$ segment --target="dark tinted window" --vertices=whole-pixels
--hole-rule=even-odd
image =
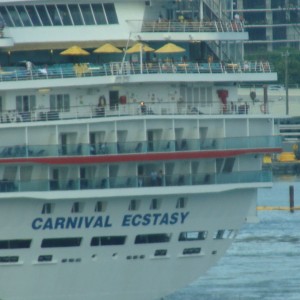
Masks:
[[[69,5],[69,8],[74,25],[83,25],[83,21],[81,13],[77,4],[73,4],[75,5]]]
[[[53,25],[58,26],[58,25],[62,25],[62,23],[56,7],[55,5],[47,5],[46,7],[51,19]]]
[[[21,240],[0,240],[0,249],[14,249],[25,248],[29,248],[31,244],[31,240],[27,239],[28,240],[24,240],[20,239]]]
[[[29,5],[25,7],[27,8],[26,9],[29,15],[34,26],[40,26],[42,25],[40,20],[38,16],[34,6],[30,5]]]
[[[93,7],[94,14],[96,21],[97,24],[107,24],[107,23],[104,13],[102,4],[92,4],[92,9]]]
[[[28,11],[26,11],[24,6],[16,6],[16,8],[18,12],[22,22],[24,26],[32,26],[32,24],[27,12]]]
[[[89,4],[81,4],[80,6],[81,10],[84,20],[85,24],[88,25],[94,25],[95,23],[94,17],[92,12],[91,7]]]
[[[197,248],[199,247],[195,248],[187,248],[183,250],[183,255],[199,254],[200,254],[201,250],[201,248]]]
[[[118,22],[118,20],[114,5],[115,4],[103,4],[106,14],[107,19],[109,24],[117,24]]]
[[[6,26],[10,26],[11,27],[15,25],[13,24],[9,14],[8,13],[5,7],[0,7],[0,12],[1,16],[3,19],[6,25]]]
[[[66,5],[57,5],[57,8],[59,12],[63,25],[72,25],[72,23],[68,9]]]
[[[101,237],[93,237],[91,241],[91,246],[102,246],[117,245],[121,245],[125,244],[126,238],[126,236],[105,236]]]
[[[156,250],[155,251],[154,256],[166,256],[167,252],[167,250],[165,249],[158,249]]]
[[[19,257],[17,256],[0,256],[0,263],[17,263],[19,259]]]
[[[22,26],[22,23],[19,17],[19,15],[16,10],[14,6],[7,6],[7,9],[15,26]]]
[[[64,247],[76,247],[80,246],[82,238],[77,237],[75,238],[58,238],[44,239],[42,242],[41,247],[44,248]]]
[[[41,255],[38,257],[38,261],[41,262],[48,262],[52,261],[52,255]]]
[[[51,26],[51,22],[48,14],[46,10],[45,6],[41,5],[37,5],[36,8],[42,22],[44,26]]]
[[[171,235],[169,234],[145,234],[143,235],[137,235],[135,239],[135,244],[139,244],[156,243],[162,243],[169,242],[171,237]]]

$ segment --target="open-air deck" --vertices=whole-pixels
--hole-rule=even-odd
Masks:
[[[185,62],[157,62],[159,63],[150,62],[141,64],[139,63],[131,63],[126,61],[124,62],[114,62],[103,64],[80,63],[74,64],[57,64],[46,66],[41,66],[35,65],[30,71],[23,67],[3,67],[0,71],[0,82],[32,80],[42,80],[84,77],[113,76],[122,76],[148,74],[193,74],[248,73],[269,73],[273,72],[272,66],[266,61],[258,61],[230,63],[217,62],[207,63]]]

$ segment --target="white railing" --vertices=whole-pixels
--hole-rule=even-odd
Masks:
[[[154,32],[244,32],[244,26],[243,22],[229,21],[185,21],[181,22],[173,21],[163,20],[161,21],[130,21],[132,24],[137,23],[136,27],[141,29],[141,33]],[[138,26],[138,23],[142,23],[142,27]]]
[[[273,68],[268,61],[234,62],[227,63],[219,62],[204,63],[188,62],[177,62],[169,61],[161,62],[131,63],[128,61],[123,62],[114,62],[103,64],[92,64],[88,63],[72,64],[62,64],[45,67],[36,65],[33,69],[29,70],[19,67],[3,67],[0,71],[0,82],[11,81],[38,80],[46,80],[62,78],[91,77],[106,76],[110,76],[151,74],[155,76],[157,74],[195,74],[218,73],[269,73],[274,71]]]

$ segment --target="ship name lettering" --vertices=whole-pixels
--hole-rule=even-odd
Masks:
[[[167,213],[158,213],[150,214],[150,213],[142,215],[143,214],[130,214],[124,215],[122,225],[124,227],[129,226],[133,226],[164,225],[168,225],[183,224],[188,216],[190,212],[182,212],[180,213],[176,212],[171,214]]]
[[[111,227],[112,225],[110,221],[110,216],[99,216],[97,217],[93,216],[89,217],[85,216],[83,217],[67,217],[49,218],[45,219],[41,218],[37,218],[32,221],[32,229],[37,230],[45,230],[68,229],[78,229],[83,228],[87,229],[92,228],[96,228]]]

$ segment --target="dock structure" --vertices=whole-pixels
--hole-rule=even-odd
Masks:
[[[276,210],[285,211],[289,211],[292,209],[289,206],[257,206],[257,211],[271,211]],[[300,210],[300,206],[297,206],[293,208],[293,210]]]
[[[272,210],[276,210],[289,211],[292,213],[294,213],[295,210],[300,210],[300,206],[295,206],[294,195],[294,187],[295,186],[291,185],[289,187],[289,206],[257,206],[257,211]]]

